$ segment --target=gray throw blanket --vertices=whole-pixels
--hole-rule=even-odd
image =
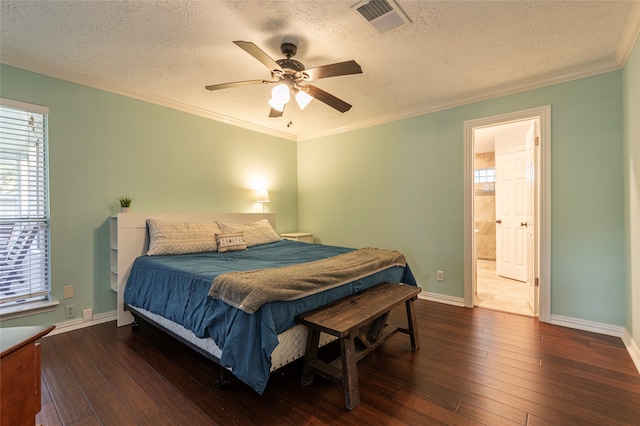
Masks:
[[[252,314],[264,304],[269,302],[294,300],[326,290],[373,274],[393,266],[406,266],[405,256],[396,251],[373,248],[364,248],[318,261],[283,267],[224,273],[214,279],[208,294],[211,298],[219,299],[247,313]]]

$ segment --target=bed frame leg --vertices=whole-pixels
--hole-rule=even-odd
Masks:
[[[231,381],[227,378],[227,370],[222,368],[219,379],[216,381],[215,385],[216,389],[222,389],[228,385],[229,385]]]
[[[139,325],[138,318],[134,316],[134,319],[132,323],[130,324],[132,329],[135,329],[139,327]]]

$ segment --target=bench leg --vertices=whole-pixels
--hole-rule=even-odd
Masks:
[[[343,385],[345,396],[345,402],[347,410],[351,410],[359,404],[360,400],[355,349],[354,338],[355,332],[344,338],[340,339],[340,344],[342,363]]]
[[[389,315],[389,311],[382,315],[378,318],[374,320],[369,331],[367,335],[367,339],[369,344],[374,344],[377,340],[381,332],[384,328],[386,324]]]
[[[407,320],[408,324],[409,334],[411,343],[411,347],[413,351],[417,350],[419,347],[419,337],[417,331],[417,320],[415,315],[413,302],[415,298],[406,301]]]
[[[315,329],[308,329],[308,335],[305,355],[304,359],[302,376],[301,381],[302,385],[307,385],[313,382],[314,374],[313,372],[309,371],[309,366],[312,362],[316,360],[317,356],[320,337],[320,331]]]

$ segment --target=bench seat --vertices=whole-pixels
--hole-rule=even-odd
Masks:
[[[345,402],[347,409],[352,410],[360,401],[356,363],[397,331],[409,334],[412,350],[417,350],[419,346],[416,317],[414,313],[413,302],[421,291],[419,287],[396,283],[382,283],[365,291],[297,316],[295,321],[309,328],[302,378],[303,386],[311,383],[315,374],[341,382],[345,392]],[[336,336],[340,343],[340,357],[328,363],[317,358],[319,341],[321,332]],[[407,329],[386,323],[390,310],[403,303],[406,305],[407,321]],[[356,347],[356,340],[362,343]]]

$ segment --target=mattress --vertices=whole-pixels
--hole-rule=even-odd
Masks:
[[[279,342],[278,336],[296,325],[294,319],[299,314],[359,292],[382,282],[401,282],[412,285],[417,285],[409,267],[392,267],[346,284],[293,301],[279,301],[265,304],[253,314],[248,314],[207,295],[213,279],[221,273],[292,265],[323,259],[353,250],[349,248],[309,244],[287,240],[252,247],[247,250],[227,253],[203,253],[187,255],[143,256],[136,259],[132,267],[125,289],[124,299],[126,304],[150,312],[179,325],[199,339],[212,338],[219,352],[220,364],[226,368],[260,394],[264,392],[272,366],[272,355]]]
[[[308,332],[308,328],[299,324],[277,335],[278,343],[271,355],[271,362],[270,373],[302,357],[305,353]],[[207,353],[209,357],[213,356],[219,363],[222,351],[212,338],[199,338],[190,330],[161,316],[140,308],[136,308],[136,313],[151,322],[160,326],[171,334],[178,336],[189,345]],[[325,333],[321,333],[319,348],[336,339],[337,338]]]

